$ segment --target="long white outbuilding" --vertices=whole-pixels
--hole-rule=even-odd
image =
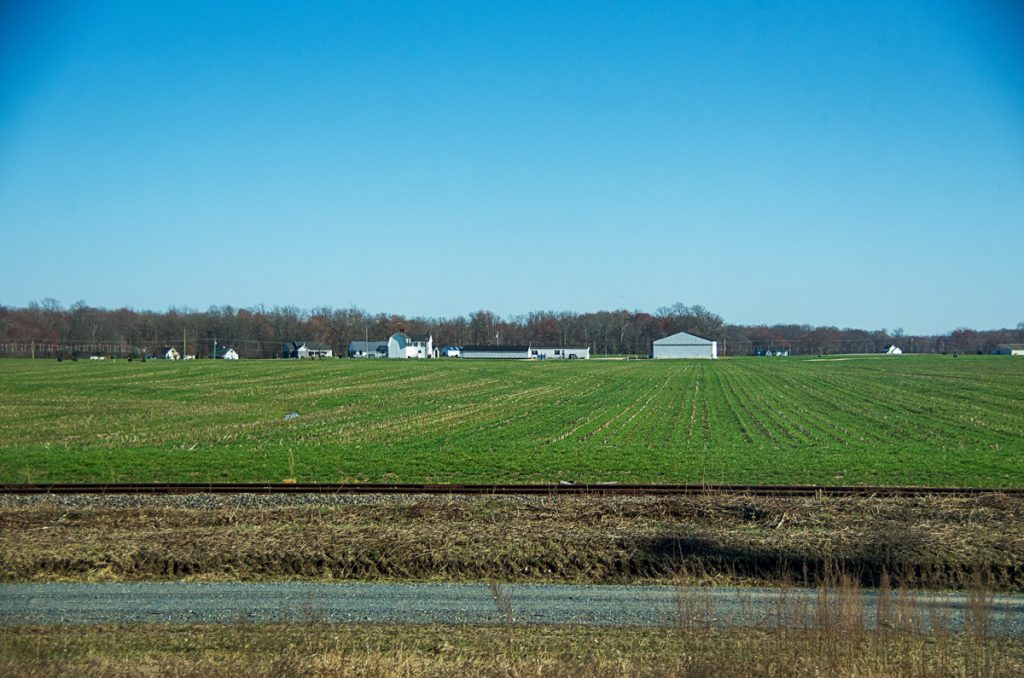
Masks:
[[[717,342],[685,332],[680,332],[660,339],[653,342],[653,359],[717,359]]]

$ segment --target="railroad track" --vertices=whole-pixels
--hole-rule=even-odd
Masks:
[[[863,486],[688,484],[454,484],[286,483],[91,483],[83,484],[0,484],[0,494],[19,495],[59,494],[142,495],[199,494],[399,494],[520,495],[562,496],[583,495],[632,495],[641,496],[732,494],[779,497],[784,496],[969,496],[995,493],[1014,496],[1024,496],[1024,488],[909,487],[891,486]]]

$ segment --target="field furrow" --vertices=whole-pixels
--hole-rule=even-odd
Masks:
[[[891,360],[865,356],[836,359],[730,359],[714,361],[302,361],[96,363],[17,360],[0,361],[0,478],[7,482],[118,481],[336,481],[343,479],[420,482],[547,482],[563,479],[585,482],[817,482],[1024,486],[1024,361],[994,356],[906,356]]]

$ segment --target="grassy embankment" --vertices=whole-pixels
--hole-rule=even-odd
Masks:
[[[0,482],[271,481],[537,482],[574,481],[969,485],[1001,487],[1024,486],[1024,361],[1004,357],[864,356],[841,360],[737,359],[715,361],[576,361],[570,362],[366,361],[117,362],[0,360]],[[293,410],[302,416],[288,423],[282,418]]]
[[[361,497],[9,497],[0,502],[0,581],[144,581],[391,580],[628,583],[641,582],[740,585],[753,584],[816,585],[825,576],[840,570],[862,585],[968,589],[979,584],[988,590],[1024,592],[1024,499],[991,495],[972,498],[763,498],[715,496],[667,498]]]

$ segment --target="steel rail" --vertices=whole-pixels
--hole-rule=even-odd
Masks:
[[[989,494],[1024,496],[1024,488],[925,487],[913,486],[749,485],[727,484],[426,484],[386,483],[50,483],[0,484],[0,494],[15,495],[66,494],[137,495],[209,494],[346,494],[519,495],[567,496],[578,495],[632,495],[641,496],[738,494],[775,497],[852,496],[971,496]]]

